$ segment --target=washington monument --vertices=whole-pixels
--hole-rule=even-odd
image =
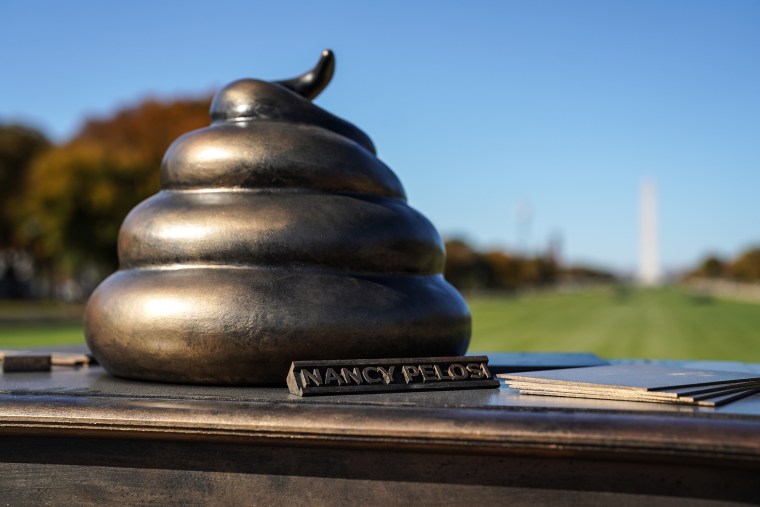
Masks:
[[[653,180],[643,180],[641,185],[640,194],[639,266],[638,279],[639,283],[646,286],[657,286],[661,280],[661,276],[659,264],[657,228],[657,214],[656,187]]]

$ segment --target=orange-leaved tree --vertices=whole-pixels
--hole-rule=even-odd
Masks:
[[[34,159],[49,147],[49,142],[42,133],[29,127],[17,124],[0,125],[0,251],[19,247],[15,233],[13,218],[13,212],[18,205],[19,194],[21,191],[29,169]]]
[[[164,153],[172,141],[186,132],[209,124],[208,110],[210,98],[167,101],[147,100],[136,106],[121,110],[109,118],[89,120],[72,140],[48,151],[36,160],[29,170],[16,213],[17,232],[38,262],[60,276],[74,276],[86,266],[98,268],[103,273],[116,267],[116,239],[121,222],[132,207],[159,190],[159,168]]]

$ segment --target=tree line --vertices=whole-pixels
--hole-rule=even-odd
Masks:
[[[42,133],[27,126],[16,124],[0,125],[0,297],[56,296],[60,287],[78,287],[72,297],[82,297],[117,266],[116,241],[120,225],[127,213],[138,203],[160,190],[159,169],[163,155],[171,142],[183,133],[208,125],[210,97],[169,101],[147,100],[135,106],[121,109],[110,117],[89,119],[73,138],[60,144],[51,143]]]
[[[731,259],[726,259],[713,255],[707,257],[694,269],[687,273],[686,278],[689,279],[699,278],[718,279],[724,279],[747,283],[756,282],[760,282],[760,247],[753,247],[748,249]]]
[[[37,130],[21,124],[0,124],[0,297],[62,297],[70,299],[83,299],[102,279],[117,268],[116,242],[119,228],[125,216],[136,204],[157,192],[160,188],[159,169],[163,155],[173,140],[186,132],[208,125],[210,97],[169,101],[149,100],[124,108],[105,118],[90,118],[69,141],[53,143]],[[520,256],[501,251],[478,252],[462,240],[450,240],[446,245],[448,257],[445,270],[446,278],[460,289],[489,289],[514,290],[521,287],[551,285],[564,279],[609,280],[613,275],[586,268],[563,268],[550,256]]]
[[[453,239],[446,242],[446,251],[447,255],[444,274],[446,279],[460,290],[489,290],[516,291],[521,289],[553,286],[559,283],[608,283],[613,282],[617,279],[613,273],[597,268],[582,266],[562,266],[550,251],[542,255],[521,255],[494,249],[480,252],[461,239]]]

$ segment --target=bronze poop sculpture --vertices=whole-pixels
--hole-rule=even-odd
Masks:
[[[376,157],[373,143],[361,130],[309,102],[331,81],[335,57],[326,50],[315,68],[296,79],[278,82],[244,79],[229,84],[213,98],[210,126],[181,136],[169,147],[161,167],[161,191],[132,209],[121,227],[118,243],[120,269],[104,281],[91,296],[85,314],[85,336],[92,353],[109,372],[117,376],[157,381],[212,384],[283,384],[292,360],[440,356],[464,354],[470,338],[470,312],[458,292],[443,279],[444,247],[432,223],[407,205],[404,190],[394,173]]]

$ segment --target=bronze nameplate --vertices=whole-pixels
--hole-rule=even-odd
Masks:
[[[337,360],[294,361],[286,378],[290,393],[298,396],[427,390],[452,389],[499,388],[499,381],[494,379],[488,368],[488,358],[484,356],[457,356],[449,357]]]

